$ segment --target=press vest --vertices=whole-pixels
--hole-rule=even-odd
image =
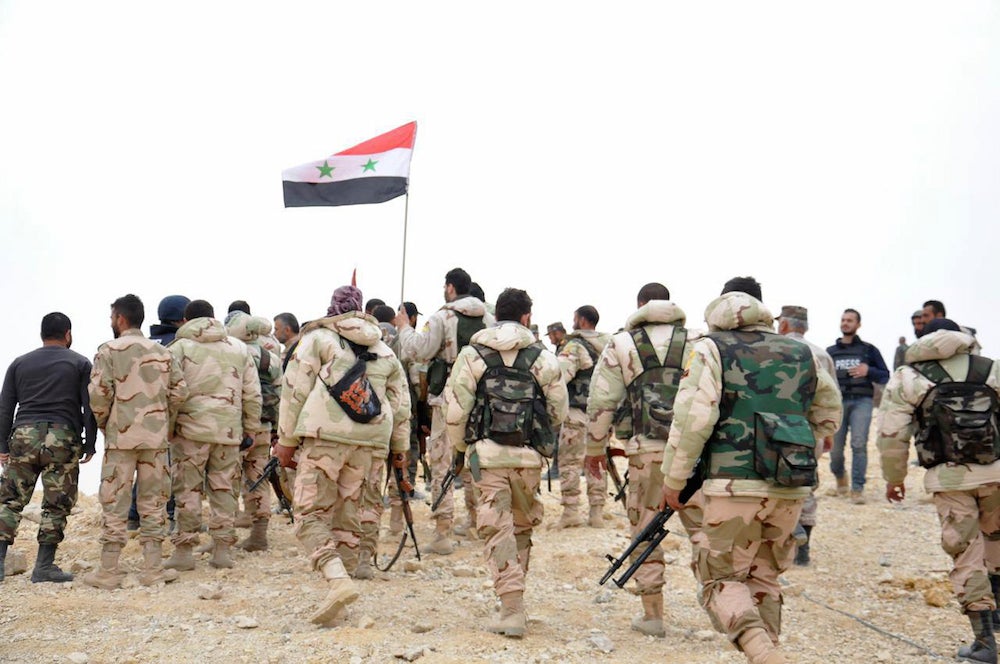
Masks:
[[[831,346],[827,350],[834,362],[837,379],[843,398],[870,397],[874,394],[873,384],[870,377],[853,377],[848,374],[848,370],[863,363],[868,363],[869,355],[868,344],[855,337],[854,342],[849,345],[844,345],[838,342]]]

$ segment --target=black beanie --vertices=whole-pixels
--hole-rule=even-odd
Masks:
[[[922,335],[927,335],[939,330],[946,330],[960,332],[961,330],[958,324],[951,320],[946,318],[934,318],[924,326]]]

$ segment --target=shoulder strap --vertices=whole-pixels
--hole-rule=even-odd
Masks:
[[[520,349],[512,366],[517,369],[529,372],[531,367],[537,359],[543,350],[543,346],[540,342],[536,342],[526,347]]]
[[[580,344],[586,351],[591,359],[592,362],[596,363],[598,359],[598,355],[596,351],[591,344],[586,341],[583,337],[575,337],[573,340]]]
[[[499,352],[487,346],[479,344],[470,344],[472,346],[484,361],[488,369],[495,368],[503,365],[503,361]]]
[[[910,366],[919,373],[935,384],[952,382],[952,377],[944,369],[938,361],[925,361],[911,364]],[[970,361],[970,373],[973,368]]]
[[[653,347],[650,339],[644,327],[639,327],[629,331],[634,343],[644,371],[648,371],[654,368],[659,368],[661,365]]]
[[[985,384],[991,372],[993,363],[991,359],[982,356],[974,355],[970,355],[970,359],[968,372],[966,382],[973,383],[981,383]]]
[[[678,369],[683,368],[684,354],[684,350],[687,339],[687,330],[679,326],[674,326],[669,348],[663,366]]]
[[[260,352],[260,356],[259,371],[261,374],[265,374],[269,371],[270,365],[270,353],[267,349],[262,346],[259,346]]]

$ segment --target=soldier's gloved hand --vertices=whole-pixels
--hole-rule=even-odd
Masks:
[[[897,484],[887,482],[886,487],[886,497],[889,502],[902,502],[905,497],[905,485],[901,483]]]
[[[274,456],[278,459],[280,465],[285,468],[296,468],[297,466],[293,458],[296,448],[285,446],[277,443],[272,451]]]
[[[407,468],[408,464],[407,452],[400,452],[392,455],[392,466],[399,469],[404,470]]]
[[[607,458],[603,455],[596,455],[594,456],[586,456],[584,462],[584,467],[590,476],[600,479],[602,476],[602,470],[607,471]]]

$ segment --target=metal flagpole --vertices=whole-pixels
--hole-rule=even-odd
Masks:
[[[404,220],[403,245],[402,252],[401,286],[400,301],[400,307],[404,301],[405,274],[406,270],[407,226],[408,228],[408,203],[409,195],[407,186],[407,192],[405,195]]]

